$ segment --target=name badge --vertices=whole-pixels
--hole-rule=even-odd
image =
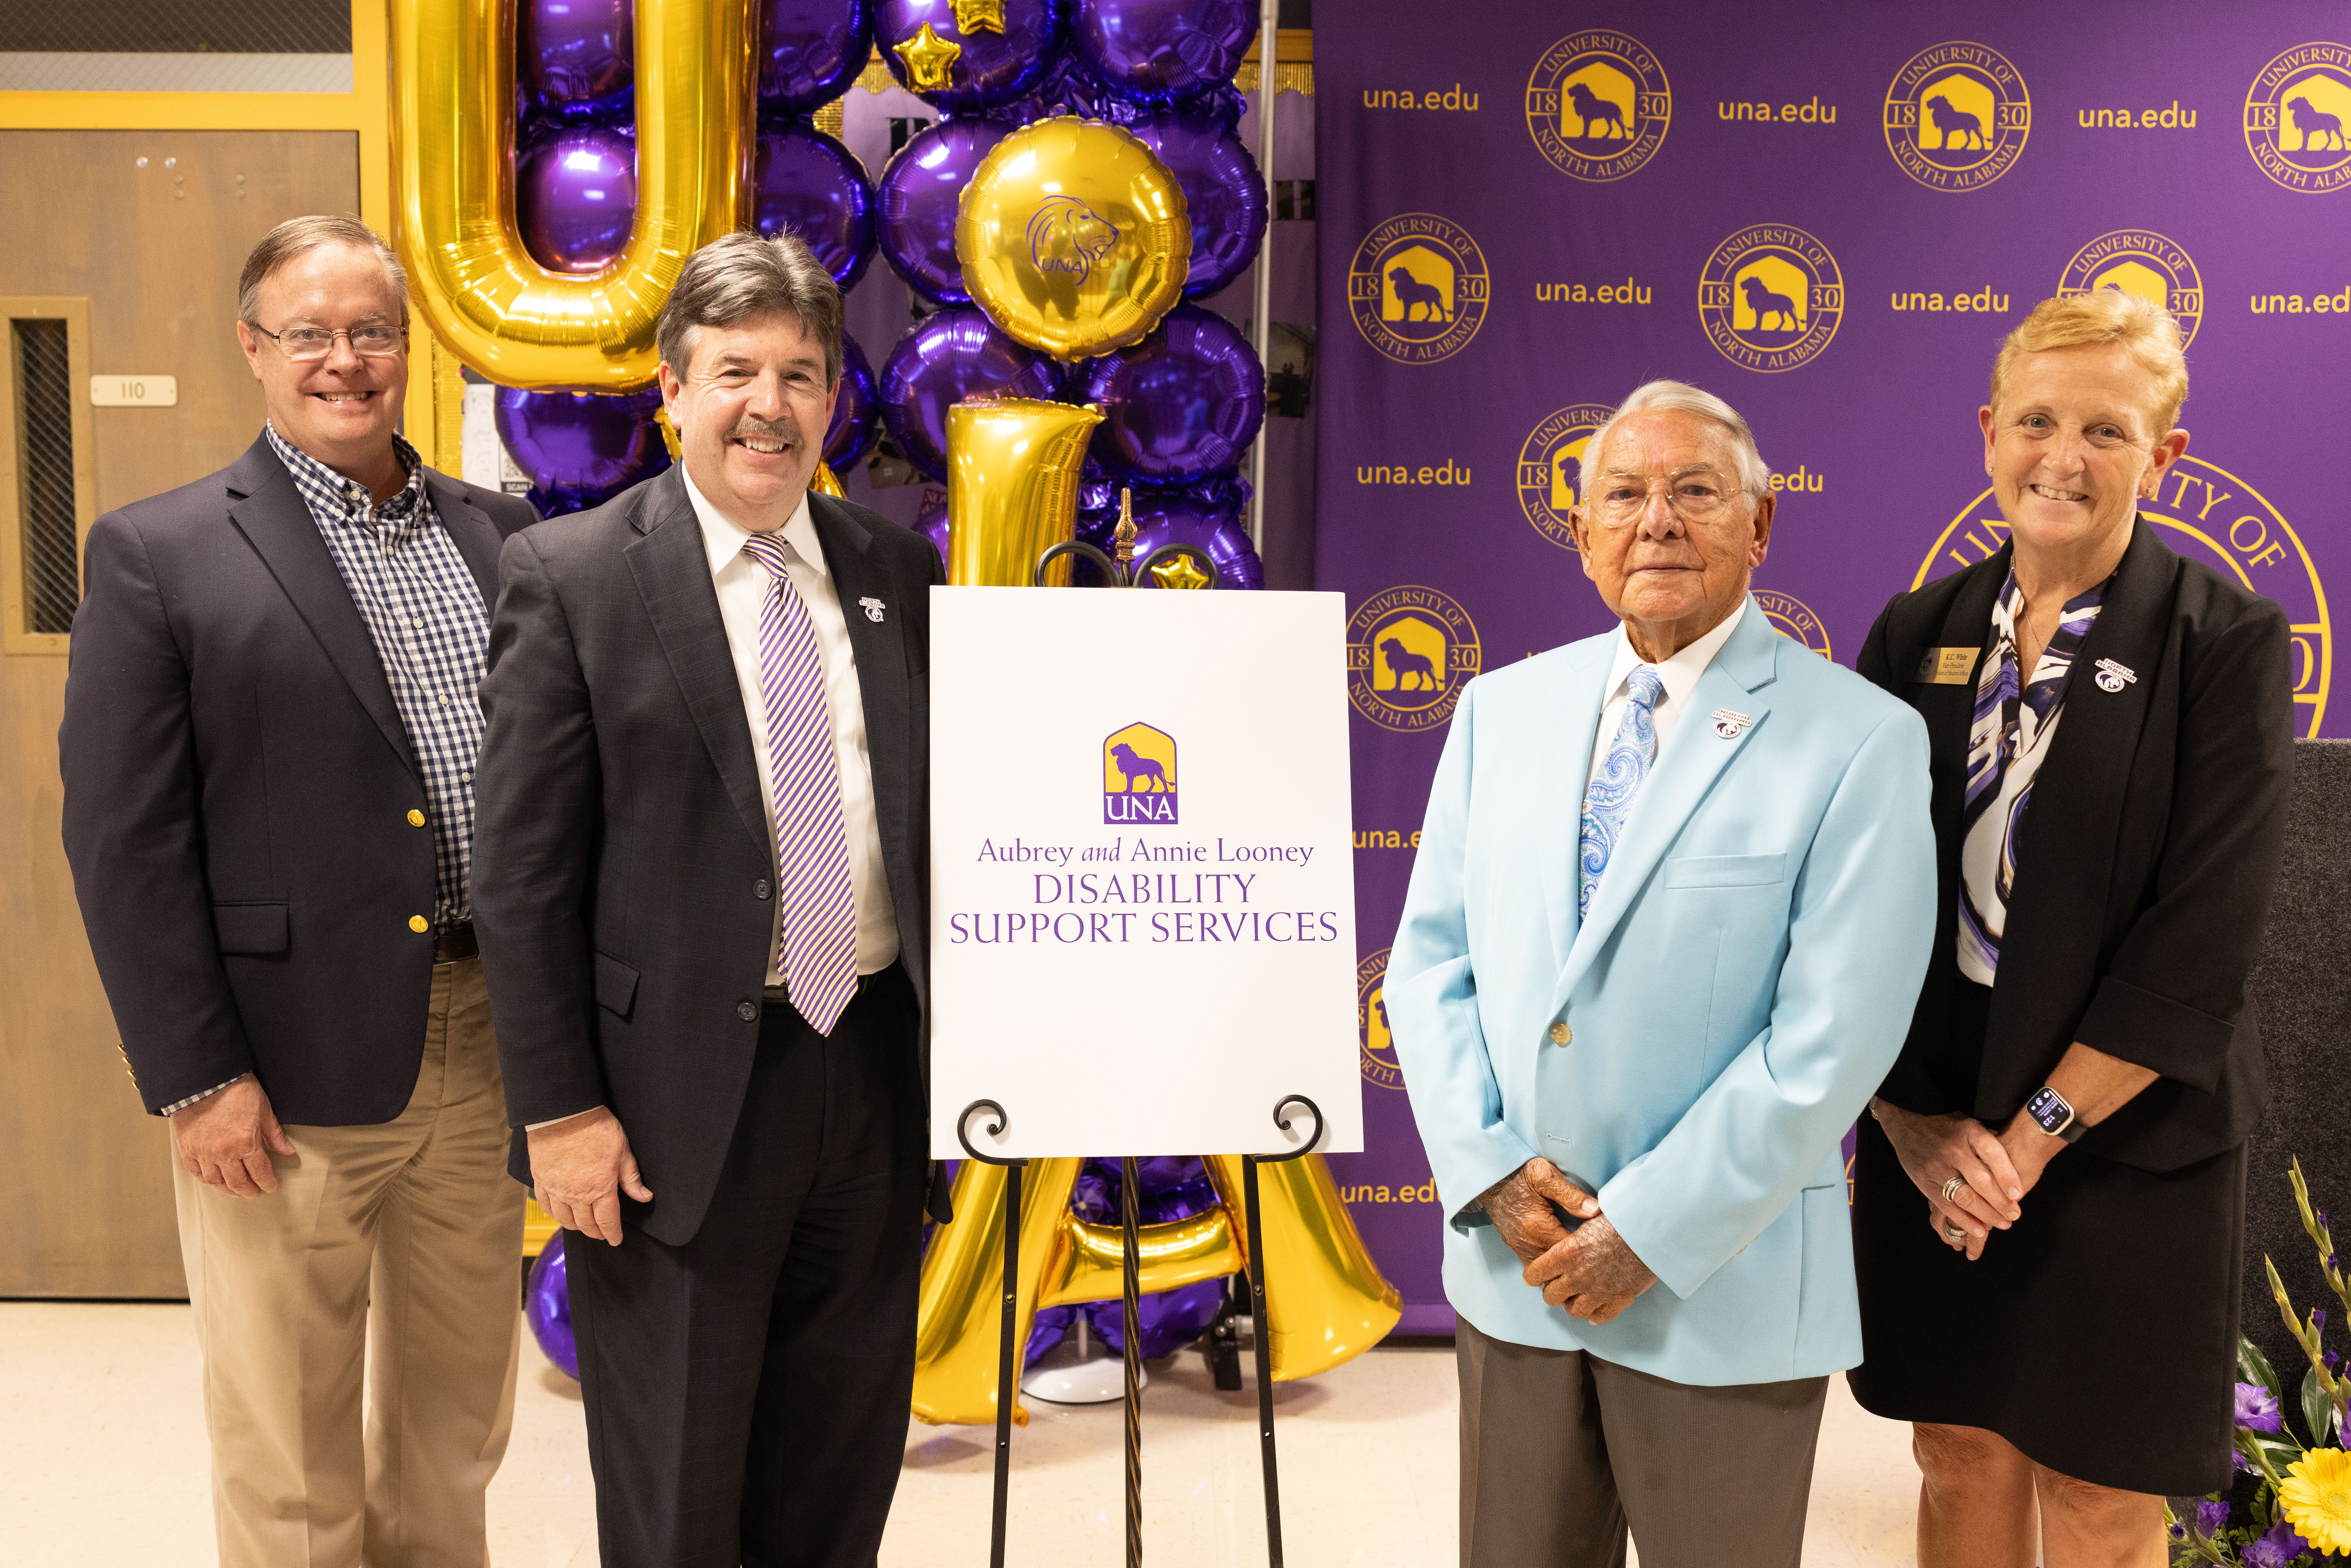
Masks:
[[[1972,676],[1981,651],[1976,647],[1934,647],[1924,652],[1913,680],[1918,683],[1939,685],[1967,685]]]

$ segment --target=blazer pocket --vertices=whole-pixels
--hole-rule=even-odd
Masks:
[[[251,904],[215,904],[214,909],[217,949],[223,954],[264,955],[286,953],[289,947],[288,905],[283,903],[258,903]]]
[[[1666,886],[1669,888],[1770,885],[1784,880],[1786,856],[1782,853],[1672,858],[1666,862]]]
[[[599,951],[594,954],[593,981],[595,999],[601,1006],[625,1020],[629,1018],[640,977],[639,971]]]

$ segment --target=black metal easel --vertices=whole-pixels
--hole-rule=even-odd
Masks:
[[[1319,1105],[1303,1094],[1289,1094],[1276,1102],[1274,1124],[1286,1134],[1293,1126],[1283,1112],[1297,1104],[1313,1115],[1313,1131],[1296,1149],[1281,1155],[1242,1156],[1247,1276],[1251,1298],[1270,1568],[1283,1568],[1267,1299],[1267,1267],[1257,1172],[1260,1164],[1287,1163],[1311,1152],[1325,1129]],[[1028,1161],[981,1154],[968,1136],[971,1119],[984,1111],[996,1118],[985,1130],[992,1138],[1003,1135],[1010,1118],[998,1103],[983,1098],[967,1104],[956,1121],[957,1139],[970,1158],[1007,1169],[1003,1204],[1004,1249],[990,1566],[1004,1568],[1016,1343],[1021,1172]],[[1127,1568],[1141,1568],[1139,1241],[1137,1160],[1133,1156],[1121,1157],[1124,1355],[1124,1455]]]

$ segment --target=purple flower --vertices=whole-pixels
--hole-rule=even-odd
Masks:
[[[2325,1308],[2312,1310],[2311,1318],[2313,1332],[2323,1330],[2328,1315]]]
[[[2299,1557],[2313,1551],[2310,1546],[2287,1521],[2281,1520],[2270,1531],[2254,1541],[2248,1542],[2242,1550],[2241,1559],[2245,1568],[2286,1568]]]
[[[2329,1350],[2323,1352],[2321,1359],[2330,1373],[2334,1371],[2341,1359],[2337,1353]]]
[[[2274,1433],[2283,1432],[2283,1421],[2278,1399],[2262,1385],[2241,1382],[2235,1385],[2234,1424],[2239,1429]]]
[[[2168,1526],[2168,1535],[2174,1542],[2184,1541],[2187,1537],[2187,1531],[2184,1526],[2175,1521]]]
[[[2325,1267],[2331,1272],[2340,1272],[2339,1258],[2337,1254],[2330,1252],[2325,1259]]]
[[[2208,1538],[2218,1537],[2229,1524],[2231,1506],[2227,1500],[2220,1499],[2208,1499],[2199,1502],[2197,1508],[2196,1529],[2198,1535]]]
[[[2250,1475],[2259,1473],[2256,1468],[2241,1449],[2232,1449],[2232,1458],[2234,1468],[2234,1473]]]

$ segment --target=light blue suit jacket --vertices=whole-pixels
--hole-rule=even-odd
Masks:
[[[1857,1364],[1861,1347],[1840,1141],[1895,1061],[1910,1023],[1935,925],[1936,874],[1925,726],[1908,706],[1777,633],[1752,601],[1664,744],[1583,921],[1578,920],[1577,845],[1583,797],[1616,634],[1593,637],[1478,677],[1463,691],[1438,768],[1384,994],[1399,1060],[1446,1213],[1444,1281],[1455,1308],[1489,1335],[1531,1345],[1577,1350],[1687,1385],[1720,1385],[1819,1375]],[[1464,1206],[1539,1154],[1584,1186],[1659,1282],[1601,1327],[1545,1304],[1487,1218]],[[1726,739],[1710,716],[1727,707],[1752,722]]]

